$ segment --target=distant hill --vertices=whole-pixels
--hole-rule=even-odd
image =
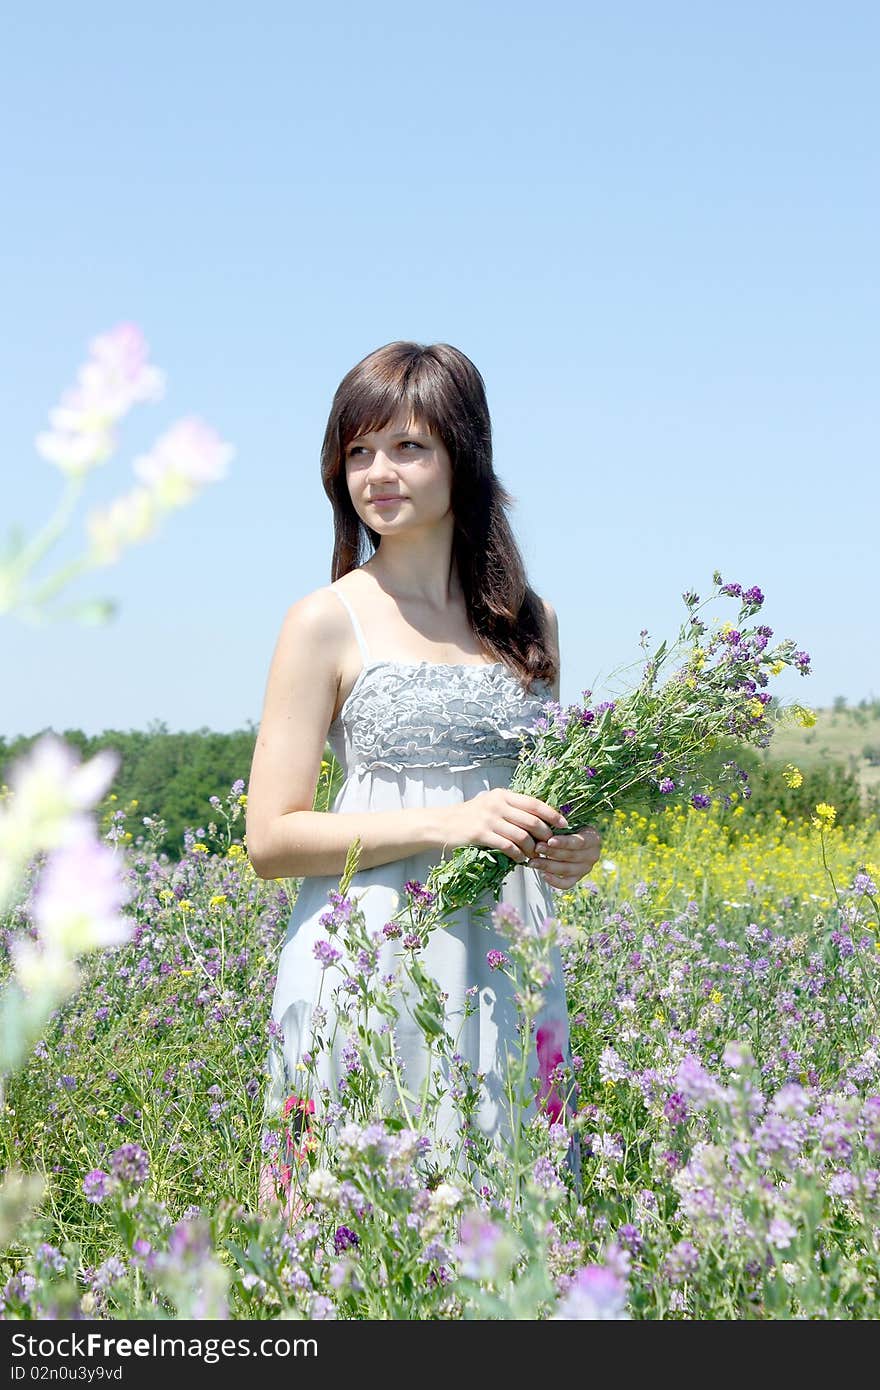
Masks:
[[[850,706],[838,699],[831,708],[816,710],[817,721],[814,727],[804,728],[793,722],[785,722],[776,729],[768,755],[775,761],[791,762],[805,771],[820,768],[824,762],[831,761],[845,764],[855,775],[865,793],[880,791],[880,700],[862,701],[858,706]]]

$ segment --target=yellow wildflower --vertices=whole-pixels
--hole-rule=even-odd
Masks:
[[[208,846],[201,842],[197,842],[192,847],[192,853],[209,853]]]
[[[793,716],[800,725],[806,728],[813,727],[817,721],[817,716],[813,711],[805,707],[798,705],[793,705],[792,710]]]
[[[229,846],[227,853],[227,858],[236,859],[244,856],[245,852],[244,848],[239,843],[234,843]]]
[[[244,793],[238,796],[238,804],[242,806],[242,807],[246,807],[247,803],[247,795],[248,794]]]
[[[711,1002],[717,1005],[723,1003],[723,994],[717,989],[712,991],[710,998]]]
[[[799,788],[803,783],[803,775],[799,769],[792,764],[787,764],[783,771],[783,777],[788,787],[794,789]]]
[[[192,909],[192,904],[190,900],[184,898],[179,901],[178,906],[180,910],[184,911]]]
[[[774,676],[778,676],[784,668],[785,664],[782,660],[777,660],[770,665],[770,673]]]
[[[752,717],[758,719],[762,718],[764,713],[764,705],[759,699],[753,699],[748,702],[748,710]]]
[[[836,807],[823,802],[816,805],[816,813],[813,819],[813,823],[818,826],[824,828],[829,828],[834,825],[836,818]]]
[[[209,905],[213,907],[225,903],[227,900],[227,894],[218,894],[211,897]]]

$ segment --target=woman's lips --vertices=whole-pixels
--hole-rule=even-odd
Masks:
[[[373,505],[381,506],[392,505],[406,499],[401,496],[380,497],[370,498],[369,500]]]

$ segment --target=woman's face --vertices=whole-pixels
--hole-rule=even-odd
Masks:
[[[381,429],[350,440],[345,452],[346,479],[354,509],[363,523],[382,536],[411,530],[415,526],[432,526],[451,513],[451,465],[448,453],[440,438],[410,419],[407,412],[400,412]]]

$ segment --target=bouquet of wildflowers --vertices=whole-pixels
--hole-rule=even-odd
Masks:
[[[651,808],[687,797],[695,808],[709,807],[715,790],[705,778],[705,756],[722,738],[766,748],[771,736],[769,680],[788,666],[808,675],[811,657],[789,638],[771,647],[772,629],[752,622],[765,601],[760,588],[725,582],[716,571],[708,600],[689,591],[682,595],[688,612],[674,645],[663,642],[652,654],[647,650],[647,632],[641,635],[647,658],[639,684],[620,699],[592,704],[587,690],[582,705],[546,704],[544,714],[525,735],[510,788],[560,809],[574,828],[617,809]],[[505,876],[516,866],[502,851],[470,846],[456,850],[431,871],[426,885],[441,913],[474,903],[488,890],[497,899]],[[720,597],[738,601],[738,616],[711,631],[700,613]],[[720,777],[748,779],[732,759],[723,766]]]

